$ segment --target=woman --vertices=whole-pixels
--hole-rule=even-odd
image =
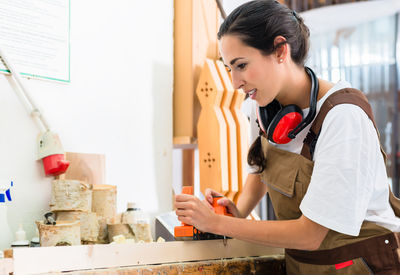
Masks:
[[[222,24],[218,33],[221,54],[225,63],[231,70],[234,87],[247,93],[258,105],[259,121],[262,135],[257,138],[249,150],[248,162],[255,170],[248,176],[237,206],[227,198],[219,200],[220,204],[225,205],[234,217],[216,215],[211,210],[212,196],[220,195],[211,189],[206,191],[204,203],[192,195],[176,195],[176,213],[180,221],[193,225],[199,230],[272,246],[285,248],[287,274],[361,274],[368,273],[390,274],[400,271],[400,265],[397,255],[397,234],[400,230],[400,219],[395,215],[400,213],[399,202],[391,196],[390,204],[385,162],[385,156],[382,152],[370,107],[362,93],[350,88],[350,84],[342,81],[336,84],[320,79],[315,79],[312,70],[304,67],[309,45],[309,32],[301,17],[276,1],[266,0],[247,2],[233,11]],[[278,221],[256,221],[245,219],[268,190]],[[300,126],[286,132],[283,142],[274,139],[276,131],[291,107],[304,118],[300,118]]]

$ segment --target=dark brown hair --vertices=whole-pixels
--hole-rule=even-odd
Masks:
[[[309,29],[304,23],[303,19],[295,12],[277,1],[271,0],[256,0],[245,3],[233,10],[220,26],[217,39],[221,39],[225,35],[237,35],[244,44],[257,49],[266,55],[271,54],[283,44],[274,45],[274,39],[278,36],[283,36],[290,47],[291,51],[291,58],[298,66],[304,66],[305,60],[307,56],[309,47]],[[261,148],[261,137],[259,136],[252,145],[249,150],[248,157],[248,163],[253,166],[255,165],[259,167],[259,173],[265,169],[266,161]]]

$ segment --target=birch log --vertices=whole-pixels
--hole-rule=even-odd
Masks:
[[[99,233],[98,238],[96,242],[97,243],[103,244],[108,243],[108,238],[107,223],[107,219],[102,217],[98,216],[99,229]]]
[[[135,236],[131,228],[128,224],[107,224],[108,236],[109,242],[111,242],[113,241],[113,237],[118,235],[122,235],[127,239],[134,239],[135,241]]]
[[[108,185],[94,185],[93,188],[92,213],[93,212],[97,213],[97,215],[107,219],[113,219],[116,215],[116,186]]]
[[[78,210],[88,212],[90,212],[92,205],[92,185],[86,183],[81,181],[73,180],[52,180],[52,191],[51,196],[50,207],[52,211],[59,211]]]
[[[36,221],[37,226],[39,231],[40,243],[41,246],[66,246],[79,245],[81,244],[80,231],[80,225],[79,221],[73,221],[75,222],[67,221],[57,221],[57,225],[47,225],[42,222],[44,221]]]
[[[96,213],[89,213],[78,211],[56,211],[57,216],[57,220],[66,221],[80,221],[80,229],[81,241],[85,243],[92,242],[96,242],[99,235],[100,225]]]
[[[152,242],[153,240],[151,233],[150,224],[146,223],[136,223],[134,224],[129,224],[131,228],[135,235],[135,238],[137,242],[141,241],[146,242]]]

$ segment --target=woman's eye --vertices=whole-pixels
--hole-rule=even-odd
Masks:
[[[237,68],[241,70],[243,70],[246,66],[248,64],[244,63],[240,63],[242,64],[237,65]]]

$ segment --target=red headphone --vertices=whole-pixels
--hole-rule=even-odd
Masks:
[[[303,121],[303,113],[300,107],[293,104],[289,105],[283,107],[277,100],[274,100],[266,106],[257,108],[257,119],[260,129],[270,141],[279,144],[286,144],[296,137],[296,135],[312,122],[316,114],[316,108],[318,92],[319,89],[318,80],[314,72],[310,68],[306,67],[304,68],[311,79],[310,111]]]

